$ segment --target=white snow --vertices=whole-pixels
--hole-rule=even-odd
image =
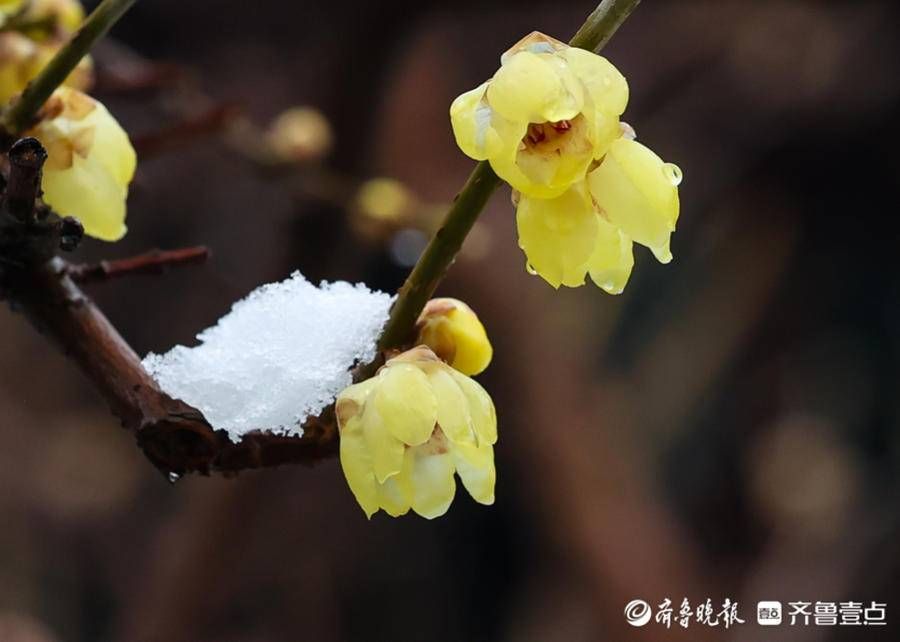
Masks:
[[[314,416],[334,400],[339,392],[351,383],[350,369],[356,364],[374,359],[376,341],[387,318],[393,297],[358,284],[324,282],[318,288],[309,283],[298,271],[285,281],[261,286],[233,306],[231,311],[196,337],[201,344],[192,348],[178,345],[164,355],[148,354],[142,363],[165,392],[198,408],[214,428],[226,430],[234,442],[251,430],[261,429],[284,434],[303,435],[300,425],[308,416]]]

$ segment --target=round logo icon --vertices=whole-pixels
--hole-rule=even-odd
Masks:
[[[628,603],[624,610],[625,617],[628,623],[633,626],[638,627],[646,625],[650,620],[652,616],[650,605],[645,600],[635,599]]]

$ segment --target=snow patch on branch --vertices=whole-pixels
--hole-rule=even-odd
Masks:
[[[375,356],[377,340],[387,319],[393,299],[390,295],[346,282],[323,283],[317,288],[297,272],[285,281],[261,286],[233,305],[231,311],[196,337],[201,343],[193,348],[178,345],[163,355],[149,353],[142,363],[165,392],[199,409],[215,429],[225,429],[235,443],[247,432],[261,429],[282,434],[302,436],[302,423],[332,403],[340,391],[351,383],[350,369],[356,364],[371,361]]]

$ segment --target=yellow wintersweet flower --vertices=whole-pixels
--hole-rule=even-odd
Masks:
[[[58,50],[60,45],[56,43],[35,41],[17,32],[10,31],[0,33],[0,105],[7,103],[15,96],[22,92],[27,84],[40,72]],[[93,82],[93,67],[90,57],[84,57],[65,81],[64,85],[81,90],[87,90]]]
[[[83,7],[78,0],[30,0],[22,16],[22,23],[52,22],[56,32],[65,34],[75,31],[81,25],[85,16]],[[37,37],[39,30],[35,29],[30,35]],[[44,28],[43,32],[48,31]]]
[[[416,343],[428,346],[437,356],[456,370],[466,375],[473,376],[482,372],[489,364],[492,358],[493,350],[484,327],[473,310],[463,302],[453,298],[436,298],[427,303],[416,324],[418,335]]]
[[[26,0],[0,0],[0,26],[3,26],[10,17],[20,12]]]
[[[36,137],[48,151],[48,159],[44,167],[42,187],[44,201],[60,214],[75,216],[83,224],[86,234],[107,241],[119,240],[126,233],[125,218],[128,187],[136,168],[136,155],[126,133],[101,103],[74,89],[62,87],[55,91],[41,112],[41,120],[24,135]]]
[[[583,180],[591,164],[604,155],[613,141],[620,135],[619,116],[624,112],[628,99],[628,86],[624,77],[607,59],[582,49],[574,48],[541,33],[533,32],[501,57],[501,66],[492,79],[477,88],[458,97],[452,104],[450,112],[454,134],[461,150],[475,160],[488,160],[496,173],[516,190],[529,197],[550,198],[560,196],[572,185]]]
[[[347,388],[337,397],[336,410],[340,431],[340,454],[341,464],[351,490],[369,518],[381,508],[394,517],[413,511],[428,519],[443,515],[449,508],[456,492],[455,472],[473,498],[481,504],[493,504],[496,475],[493,458],[493,445],[497,440],[496,414],[491,398],[479,384],[445,364],[425,346],[419,346],[388,361],[373,378]]]
[[[665,163],[649,149],[637,142],[624,137],[615,141],[601,162],[588,175],[586,180],[573,186],[561,196],[551,199],[520,198],[517,210],[519,242],[527,257],[529,269],[557,288],[561,285],[576,287],[584,284],[586,273],[600,287],[612,294],[622,293],[633,268],[632,240],[649,247],[660,262],[666,263],[672,260],[669,242],[679,214],[678,184],[681,180],[681,172],[675,165]]]

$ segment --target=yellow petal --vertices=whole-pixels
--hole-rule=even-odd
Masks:
[[[405,514],[409,511],[411,504],[411,498],[408,493],[409,484],[400,481],[401,476],[405,474],[402,469],[397,475],[386,480],[382,483],[377,485],[377,500],[380,507],[393,517],[397,517]]]
[[[352,493],[369,518],[379,509],[377,483],[372,469],[371,456],[362,429],[361,422],[357,417],[349,421],[342,429],[340,435],[340,458],[342,469]]]
[[[376,405],[370,403],[365,406],[361,419],[363,434],[372,457],[372,466],[377,482],[382,483],[390,477],[399,473],[402,467],[405,445],[394,436],[379,411]]]
[[[579,48],[569,47],[558,54],[565,59],[569,67],[583,84],[593,104],[594,108],[601,112],[615,116],[619,116],[624,113],[629,99],[629,89],[627,81],[617,68],[604,57]]]
[[[471,418],[468,408],[468,401],[462,390],[450,374],[450,369],[447,365],[442,368],[434,368],[428,376],[437,401],[437,422],[447,438],[454,443],[469,443],[474,445],[476,441]]]
[[[410,471],[408,481],[411,491],[411,506],[416,513],[428,519],[433,519],[446,513],[454,498],[456,485],[454,476],[455,464],[453,456],[450,452],[431,454],[427,445],[408,449],[406,456],[409,460]]]
[[[489,505],[494,503],[495,495],[496,472],[494,464],[493,446],[485,442],[478,446],[467,444],[454,444],[452,448],[456,469],[464,486],[472,497],[481,504]]]
[[[449,373],[454,379],[464,394],[468,403],[468,408],[479,443],[483,442],[493,444],[498,440],[496,411],[490,396],[479,383],[463,374],[451,369]]]
[[[521,51],[508,58],[491,80],[487,89],[487,100],[491,107],[505,118],[513,122],[538,123],[563,120],[573,118],[580,112],[582,105],[582,97],[571,93],[561,74],[561,67],[555,64],[551,57],[532,53],[528,51]]]
[[[665,164],[656,154],[636,141],[620,138],[614,142],[604,160],[588,177],[591,195],[611,223],[619,228],[635,241],[650,248],[660,262],[666,263],[673,259],[669,248],[670,236],[675,227],[679,212],[679,202],[677,185],[680,180],[680,170],[676,172],[673,166]]]
[[[84,227],[86,234],[105,241],[116,241],[123,237],[127,230],[124,223],[126,211],[125,202],[127,195],[126,189],[101,165],[75,155],[70,169],[58,171],[47,169],[44,173],[42,185],[44,193],[43,198],[48,205],[62,215],[70,215],[78,218]]]
[[[577,185],[558,198],[545,200],[522,197],[517,210],[517,223],[520,247],[525,251],[530,267],[549,283],[557,288],[561,285],[572,287],[583,285],[589,262],[594,250],[598,224],[590,199],[582,185]]]
[[[427,377],[421,369],[412,363],[395,362],[387,365],[379,376],[379,381],[373,402],[391,435],[401,442],[408,445],[417,445],[426,442],[433,432],[437,418],[437,403]]]
[[[365,404],[371,392],[380,380],[377,376],[359,383],[349,386],[338,394],[335,404],[335,411],[339,426],[345,426],[352,418],[361,416]]]
[[[91,152],[91,158],[105,167],[117,182],[125,186],[132,180],[136,169],[137,159],[135,151],[125,131],[101,103],[97,102],[96,107],[84,120],[84,126],[94,126],[94,140]]]
[[[461,95],[451,104],[450,113],[451,123],[456,141],[461,150],[469,157],[480,161],[505,153],[510,153],[517,148],[528,124],[511,122],[494,111],[484,98],[488,83],[484,83],[477,88]]]
[[[621,294],[627,284],[634,264],[632,242],[628,237],[617,228],[599,217],[599,226],[595,249],[589,264],[589,273],[594,283],[610,294]]]

